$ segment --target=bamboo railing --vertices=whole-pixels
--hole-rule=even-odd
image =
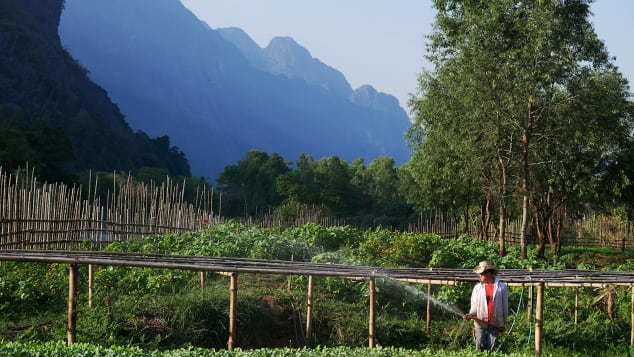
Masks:
[[[284,275],[293,274],[308,276],[310,283],[313,276],[325,276],[365,280],[369,282],[368,347],[375,347],[376,337],[375,279],[386,279],[423,284],[453,285],[462,283],[477,282],[479,277],[470,269],[402,268],[387,268],[287,261],[269,261],[255,259],[168,255],[137,253],[50,251],[21,250],[14,251],[0,251],[0,261],[8,261],[69,264],[68,325],[68,334],[67,339],[69,346],[75,342],[77,278],[78,265],[122,266],[216,272],[230,277],[229,337],[227,346],[230,351],[235,347],[238,282],[238,274],[247,273]],[[503,269],[498,276],[510,287],[537,287],[537,296],[535,302],[535,356],[541,356],[544,302],[544,288],[549,287],[606,287],[622,286],[630,290],[632,295],[631,328],[630,346],[634,346],[634,278],[633,272],[590,271],[586,270],[545,270]],[[312,303],[312,294],[313,284],[309,283],[308,300],[308,308]],[[306,321],[312,320],[312,311],[307,309]],[[427,328],[430,328],[430,313],[428,308],[427,317]],[[311,328],[308,323],[306,338],[310,337]],[[429,307],[431,294],[428,287],[427,302]],[[529,321],[533,311],[529,308]],[[575,303],[575,315],[578,307]]]

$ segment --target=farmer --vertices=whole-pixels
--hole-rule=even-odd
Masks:
[[[506,284],[501,281],[497,276],[498,270],[488,261],[482,261],[475,267],[473,271],[478,274],[480,282],[474,287],[471,297],[471,305],[469,313],[463,315],[464,319],[473,320],[475,329],[474,333],[477,351],[487,351],[492,352],[495,346],[497,338],[504,330],[508,315],[508,290]]]

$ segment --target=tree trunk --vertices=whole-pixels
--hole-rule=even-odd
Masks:
[[[505,243],[506,229],[506,223],[507,197],[507,181],[506,166],[502,158],[499,158],[501,171],[500,175],[501,183],[501,192],[499,211],[499,223],[498,227],[499,237],[498,236],[499,244],[499,256],[502,257],[506,255]]]
[[[505,256],[506,252],[505,245],[506,225],[505,212],[503,205],[500,205],[499,210],[499,229],[498,227],[499,234],[498,238],[499,244],[499,256],[501,257]]]
[[[555,241],[556,243],[555,251],[558,253],[560,252],[562,246],[561,239],[561,235],[563,224],[563,220],[565,216],[565,208],[560,207],[557,212],[556,237]]]
[[[465,228],[465,233],[469,234],[470,216],[469,212],[470,210],[470,205],[471,189],[472,183],[470,179],[469,182],[469,193],[467,197],[467,202],[464,214]]]
[[[528,107],[528,113],[525,126],[522,133],[522,168],[521,187],[523,196],[522,203],[522,218],[520,236],[521,259],[524,260],[527,258],[527,249],[526,245],[527,239],[528,219],[529,213],[529,154],[529,143],[532,125],[532,112],[531,114],[532,106],[529,100]]]
[[[540,201],[535,201],[534,198],[531,202],[531,206],[533,213],[536,232],[538,240],[538,245],[536,253],[538,258],[544,258],[546,237],[549,240],[552,248],[552,217],[553,217],[548,198],[546,202]]]
[[[481,225],[481,234],[484,240],[487,241],[489,240],[489,227],[491,219],[490,205],[491,201],[491,196],[489,192],[487,192],[485,204],[483,208],[482,218]]]
[[[551,251],[555,251],[556,246],[555,241],[553,230],[553,220],[555,213],[556,207],[552,203],[552,194],[549,192],[547,195],[547,207],[548,211],[546,225],[547,223],[547,234]]]
[[[540,218],[540,216],[537,210],[535,210],[534,217],[536,231],[538,240],[538,244],[536,254],[538,258],[544,258],[544,252],[545,240],[544,236],[545,231],[544,227],[546,224]]]
[[[524,260],[527,258],[527,238],[528,216],[528,198],[525,194],[523,198],[522,211],[522,216],[520,236],[520,245],[521,259]],[[522,187],[526,187],[526,183],[523,183]]]
[[[548,227],[548,234],[547,232],[550,248],[552,252],[556,251],[556,246],[555,229],[553,229],[554,224],[553,222],[554,216],[550,215],[548,220],[548,224],[547,229]]]

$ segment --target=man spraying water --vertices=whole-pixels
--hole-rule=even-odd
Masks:
[[[476,349],[478,351],[493,351],[498,337],[504,331],[508,315],[508,290],[506,284],[501,281],[497,276],[498,270],[489,261],[482,261],[474,268],[474,272],[480,275],[480,282],[474,287],[471,297],[471,305],[469,313],[465,314],[462,318],[474,321]]]

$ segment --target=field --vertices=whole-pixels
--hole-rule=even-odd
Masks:
[[[229,312],[229,283],[226,276],[208,273],[203,290],[197,272],[160,269],[113,267],[96,268],[94,273],[95,291],[90,302],[87,289],[88,267],[80,265],[77,323],[77,344],[65,348],[68,281],[66,265],[4,262],[0,264],[0,354],[45,355],[138,355],[245,356],[255,355],[296,356],[381,356],[396,355],[419,356],[473,356],[470,324],[460,318],[460,313],[467,309],[471,286],[432,286],[431,327],[426,327],[426,286],[381,279],[376,280],[377,304],[376,335],[380,348],[368,349],[368,282],[318,276],[315,280],[312,333],[305,336],[307,278],[303,276],[240,274],[238,300],[236,349],[227,352]],[[416,267],[473,268],[480,260],[488,259],[502,269],[589,269],[633,271],[632,252],[605,248],[599,249],[563,248],[559,254],[550,253],[544,260],[535,259],[532,250],[528,259],[521,261],[517,247],[511,246],[507,256],[498,258],[496,242],[482,242],[467,236],[449,240],[430,234],[414,234],[381,230],[360,231],[349,227],[327,227],[311,224],[291,229],[249,228],[233,223],[212,226],[195,233],[158,235],[111,244],[106,250],[119,251],[303,261],[384,267]],[[547,288],[545,298],[543,355],[563,356],[608,355],[620,356],[629,354],[631,291],[620,286],[606,289],[586,288]],[[510,291],[511,318],[499,350],[501,356],[533,356],[534,321],[528,310],[534,295],[528,288],[512,287]],[[90,241],[76,249],[91,250]]]

